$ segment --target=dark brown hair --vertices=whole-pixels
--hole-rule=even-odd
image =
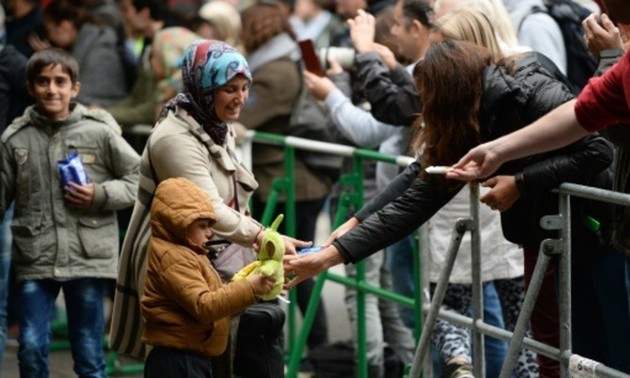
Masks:
[[[482,96],[482,79],[484,69],[493,62],[492,54],[486,48],[466,42],[447,40],[429,47],[424,59],[417,64],[414,70],[414,76],[418,91],[423,101],[421,120],[425,127],[415,135],[414,144],[415,149],[423,147],[423,166],[452,165],[471,148],[481,143],[480,126],[478,117]]]
[[[431,5],[432,1],[422,0],[397,0],[401,1],[402,9],[402,13],[406,20],[406,25],[407,27],[415,20],[419,21],[422,25],[428,28],[432,27],[432,23],[434,16],[434,11]]]
[[[295,35],[291,27],[285,14],[282,10],[281,5],[277,3],[266,2],[252,5],[242,11],[241,16],[242,29],[241,30],[241,39],[243,46],[247,53],[251,53],[277,35],[284,33],[288,34],[295,40]]]
[[[84,23],[90,23],[95,22],[88,9],[83,5],[81,1],[75,0],[55,0],[45,7],[43,11],[43,18],[52,22],[57,25],[64,21],[70,21],[78,31]]]
[[[77,61],[71,54],[64,50],[57,48],[49,48],[37,52],[32,55],[27,64],[27,81],[32,84],[45,67],[52,65],[53,67],[58,65],[62,68],[63,72],[67,73],[70,77],[72,84],[76,84],[79,77],[79,69]]]

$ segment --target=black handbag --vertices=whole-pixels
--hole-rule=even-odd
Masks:
[[[284,343],[283,330],[285,319],[285,312],[278,304],[271,302],[261,302],[248,307],[240,316],[233,368],[236,376],[244,378],[279,378],[284,377]]]

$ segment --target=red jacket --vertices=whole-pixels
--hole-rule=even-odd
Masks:
[[[621,123],[630,124],[630,54],[625,53],[621,60],[603,75],[599,77],[591,79],[578,98],[575,108],[575,113],[578,121],[582,127],[591,132],[606,128],[613,125]]]

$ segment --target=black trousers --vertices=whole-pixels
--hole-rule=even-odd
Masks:
[[[190,351],[165,347],[154,347],[150,352],[145,362],[144,371],[144,378],[151,378],[176,377],[181,378],[213,378],[211,362],[209,358]]]

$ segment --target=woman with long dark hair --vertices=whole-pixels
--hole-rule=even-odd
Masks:
[[[569,90],[559,82],[549,77],[534,55],[525,55],[495,64],[488,49],[468,43],[448,40],[432,46],[414,71],[417,87],[423,102],[422,119],[425,127],[417,134],[416,147],[423,147],[421,166],[452,165],[466,151],[483,142],[492,140],[525,126],[573,97]],[[604,139],[598,136],[589,136],[561,150],[517,160],[503,166],[491,183],[495,188],[482,199],[488,205],[501,211],[504,236],[510,241],[524,246],[526,283],[530,279],[537,256],[540,242],[551,235],[540,228],[538,222],[541,216],[557,211],[557,196],[550,191],[563,182],[574,182],[603,187],[607,184],[608,168],[612,161],[612,149]],[[297,278],[289,286],[339,263],[356,262],[407,235],[425,222],[463,187],[463,183],[447,181],[443,176],[430,175],[423,171],[418,175],[400,176],[384,193],[367,206],[374,213],[353,228],[343,226],[335,232],[339,237],[321,253],[290,260],[286,265],[287,271],[297,273]],[[552,268],[547,273],[543,288],[532,318],[532,328],[536,339],[557,346],[557,308]],[[601,249],[597,236],[585,228],[581,220],[574,216],[574,229],[581,239],[577,244],[584,249]],[[539,359],[541,376],[556,376],[557,364]],[[592,210],[585,201],[576,201],[574,209]]]

